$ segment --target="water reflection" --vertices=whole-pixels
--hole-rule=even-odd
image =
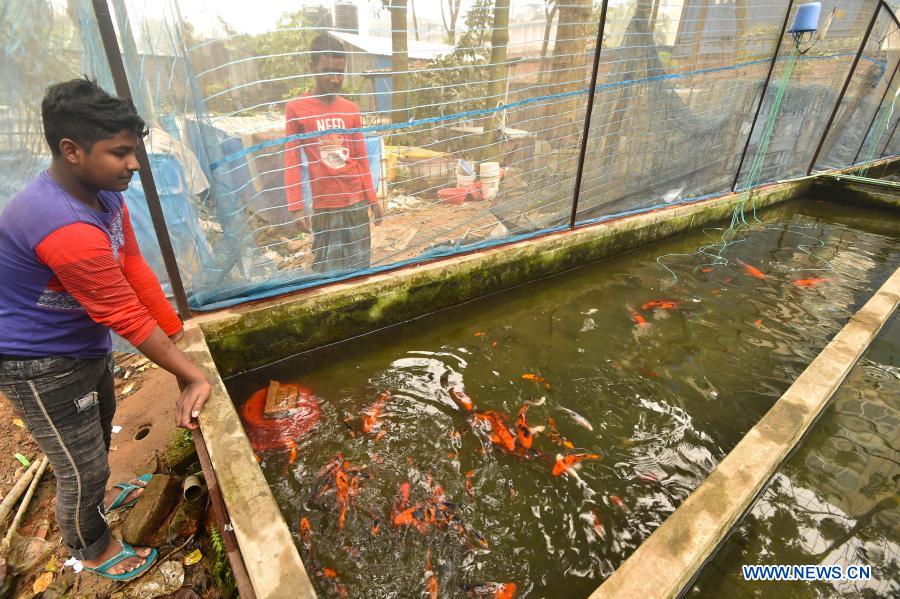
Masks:
[[[324,399],[318,429],[298,444],[300,458],[292,464],[285,452],[262,453],[260,461],[287,521],[301,543],[301,518],[307,518],[309,547],[301,552],[318,590],[327,595],[406,597],[422,593],[433,574],[443,597],[465,596],[473,584],[515,582],[519,596],[587,596],[682,502],[792,382],[877,285],[900,264],[897,241],[900,224],[829,205],[827,219],[808,203],[775,210],[725,253],[729,264],[698,267],[706,258],[686,255],[668,263],[677,283],[655,263],[665,253],[689,254],[706,241],[703,233],[683,237],[394,328],[229,383],[233,397],[247,397],[271,379],[297,382]],[[527,404],[527,426],[536,432],[531,452],[497,435],[497,422],[506,422],[514,438],[516,415]],[[322,494],[322,468],[339,454],[346,467],[347,493],[336,483]],[[560,459],[575,454],[588,456],[559,476],[552,474]],[[476,405],[470,412],[453,399],[452,389],[463,389]],[[366,432],[365,417],[379,419],[378,427]],[[828,279],[806,285],[793,282],[814,277]],[[759,271],[763,279],[742,266],[737,259]]]

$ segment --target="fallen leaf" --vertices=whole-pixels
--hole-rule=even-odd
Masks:
[[[53,572],[44,572],[34,581],[33,586],[33,590],[34,594],[38,594],[42,593],[48,589],[53,580]]]
[[[60,570],[57,560],[54,556],[51,556],[47,562],[44,566],[44,572],[59,572]]]
[[[186,566],[191,566],[197,564],[203,557],[201,552],[199,549],[195,549],[195,550],[183,558],[183,564]]]
[[[18,418],[14,418],[12,421],[13,424],[21,428],[25,428],[25,424],[22,420]]]
[[[129,383],[122,391],[122,395],[126,395],[132,391],[134,387],[134,383]]]

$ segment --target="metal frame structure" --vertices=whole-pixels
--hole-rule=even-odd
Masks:
[[[602,44],[608,9],[608,0],[602,0],[601,11],[597,35],[590,87],[587,102],[585,117],[573,194],[573,200],[569,225],[571,229],[575,228],[582,181],[591,121],[598,76],[600,59],[602,51]]]
[[[768,88],[780,50],[789,19],[793,8],[793,0],[789,1],[782,26],[769,67],[765,80],[762,87],[759,100],[743,150],[737,167],[731,189],[732,191],[736,191],[740,176],[755,128]]]
[[[847,75],[821,136],[806,172],[806,176],[811,175],[834,121],[842,103],[845,94],[848,88],[872,31],[882,9],[885,5],[883,0],[879,0],[876,6]],[[892,14],[888,6],[888,12]]]
[[[856,164],[862,151],[868,137],[887,96],[891,88],[893,80],[900,66],[900,58],[894,68],[886,86],[885,91],[874,112],[871,120],[862,139],[852,164]]]
[[[181,320],[187,320],[191,314],[184,286],[178,269],[176,257],[168,231],[157,189],[143,140],[139,137],[136,152],[140,167],[139,174],[166,270]],[[107,59],[118,95],[133,102],[133,98],[107,0],[91,0]]]

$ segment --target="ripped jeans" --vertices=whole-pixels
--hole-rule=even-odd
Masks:
[[[114,362],[112,354],[99,358],[79,358],[53,357],[30,359],[0,355],[0,390],[10,401],[17,415],[23,419],[31,435],[47,457],[53,468],[57,482],[56,518],[64,540],[72,556],[82,560],[95,559],[102,553],[110,539],[110,532],[103,514],[104,495],[110,472],[108,461],[113,416],[116,408],[113,372]]]

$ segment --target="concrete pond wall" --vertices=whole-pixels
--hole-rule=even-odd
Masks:
[[[292,356],[583,265],[692,230],[730,219],[733,209],[743,201],[761,208],[815,193],[880,207],[896,219],[898,191],[891,185],[880,186],[858,181],[842,181],[832,174],[769,185],[749,191],[549,234],[500,247],[442,259],[199,316],[186,323],[185,351],[205,370],[215,390],[200,418],[201,431],[228,512],[226,519],[235,536],[256,597],[289,598],[316,596],[287,526],[252,452],[234,404],[221,379]],[[774,443],[766,467],[753,472],[719,519],[707,513],[704,528],[710,534],[697,536],[693,554],[673,565],[674,579],[651,594],[644,585],[640,596],[669,596],[679,593],[717,546],[719,536],[725,535],[753,501],[753,488],[760,488],[812,423],[822,406],[817,404],[800,415],[796,406],[791,409],[792,430],[765,436]],[[697,494],[722,492],[704,483],[641,547],[598,591],[598,596],[620,596],[636,578],[644,577],[658,555],[641,549],[660,545],[661,531],[671,520],[682,529],[693,526]],[[839,352],[838,365],[827,371],[835,384],[818,395],[824,406],[828,389],[837,385],[867,344],[867,335],[881,327],[876,321],[893,311],[900,296],[894,287],[883,294],[877,309],[862,320],[871,321],[866,334],[849,332],[861,350]],[[866,176],[882,178],[898,170],[900,162],[888,160],[871,166]],[[728,455],[721,465],[733,468],[738,459]],[[714,484],[721,476],[718,467],[707,480]],[[780,399],[771,410],[785,409]],[[768,414],[760,423],[772,427]],[[892,284],[897,288],[900,275],[894,275]],[[744,447],[750,433],[734,451]]]

